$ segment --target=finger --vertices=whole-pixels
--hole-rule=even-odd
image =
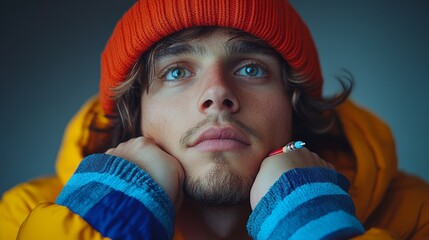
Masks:
[[[114,150],[114,148],[112,148],[108,149],[105,153],[106,154],[112,154],[112,153]]]

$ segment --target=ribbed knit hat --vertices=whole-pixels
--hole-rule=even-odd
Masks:
[[[323,82],[317,52],[311,36],[304,22],[287,0],[139,0],[127,11],[117,24],[102,54],[101,66],[100,99],[105,114],[115,114],[115,105],[112,90],[124,81],[134,64],[154,43],[167,36],[184,29],[197,26],[211,26],[228,27],[244,31],[263,40],[281,54],[284,59],[288,62],[295,77],[311,82],[314,87],[309,93],[313,96],[320,96]]]

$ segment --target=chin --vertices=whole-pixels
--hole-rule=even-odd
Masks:
[[[250,190],[254,181],[255,177],[245,176],[239,173],[239,169],[233,169],[227,159],[216,156],[216,158],[212,159],[211,166],[203,173],[197,176],[187,176],[184,185],[186,195],[192,199],[203,204],[218,206],[229,206],[238,204],[245,201],[248,201],[250,196]]]

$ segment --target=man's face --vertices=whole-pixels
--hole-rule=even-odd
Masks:
[[[141,123],[143,135],[154,140],[161,148],[179,160],[185,172],[185,192],[194,199],[210,204],[232,204],[249,198],[250,189],[257,174],[261,163],[270,151],[286,144],[291,138],[291,110],[290,101],[286,93],[286,88],[282,80],[280,63],[277,57],[267,48],[257,47],[250,37],[238,37],[225,29],[219,29],[202,38],[174,44],[155,55],[154,76],[148,92],[144,91],[141,104]]]

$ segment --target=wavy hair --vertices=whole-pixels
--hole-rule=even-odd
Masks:
[[[94,143],[94,147],[89,151],[84,154],[86,155],[95,152],[100,152],[108,150],[107,149],[127,140],[141,135],[140,117],[141,113],[140,106],[141,98],[143,91],[149,91],[149,87],[154,74],[154,57],[156,53],[174,44],[192,39],[199,39],[207,36],[219,27],[193,27],[176,33],[161,40],[144,53],[140,58],[133,66],[125,81],[120,85],[114,89],[117,114],[116,116],[109,116],[112,125],[104,131],[94,126],[91,127],[98,130],[92,133],[101,132],[105,134],[107,130],[111,138],[106,142],[107,138],[103,138],[104,142]],[[345,71],[345,75],[337,78],[342,90],[338,94],[328,97],[315,98],[307,93],[315,87],[312,82],[305,79],[301,79],[295,74],[284,59],[278,54],[278,58],[281,63],[282,77],[288,92],[294,112],[293,117],[293,137],[302,139],[306,141],[311,141],[313,135],[322,135],[326,133],[335,126],[339,124],[334,109],[348,98],[352,90],[353,84],[353,77],[349,72]],[[268,47],[266,43],[240,30],[230,30],[237,37],[246,36],[246,39],[250,39],[264,47]]]

